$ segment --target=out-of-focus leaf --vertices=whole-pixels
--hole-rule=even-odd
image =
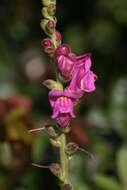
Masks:
[[[86,40],[85,37],[87,35],[83,34],[86,32],[84,32],[82,27],[79,25],[72,25],[66,29],[64,33],[65,33],[65,38],[68,43],[71,44],[71,48],[72,47],[74,52],[78,52],[77,53],[82,51],[83,47],[86,45],[85,40]]]
[[[37,173],[33,172],[34,171],[30,169],[28,172],[26,172],[22,178],[22,182],[24,186],[25,186],[27,190],[38,190],[38,185],[37,187],[39,180],[39,178]]]
[[[99,20],[93,24],[91,29],[88,35],[88,37],[89,41],[94,48],[97,49],[103,53],[108,53],[112,51],[115,47],[118,37],[118,31],[112,23],[108,21],[104,20]]]
[[[112,92],[110,100],[110,108],[109,112],[112,125],[112,126],[121,136],[126,138],[127,129],[126,125],[127,121],[126,113],[127,113],[127,84],[127,79],[125,78],[120,78],[115,84],[112,89]]]
[[[94,178],[94,180],[96,184],[100,189],[101,187],[101,190],[120,190],[121,189],[120,185],[115,178],[100,174],[97,174]]]
[[[125,24],[127,23],[127,1],[125,0],[120,1],[118,0],[111,0],[113,1],[108,0],[104,1],[106,0],[99,0],[98,3],[99,6],[98,7],[102,13],[103,14],[104,12],[109,13],[111,14],[109,15],[112,15],[117,22],[124,25]]]
[[[82,181],[78,181],[74,186],[74,190],[90,190],[88,186],[84,183]]]
[[[1,172],[0,175],[0,189],[3,190],[9,190],[10,188],[9,187],[9,183],[8,176]]]
[[[87,118],[89,123],[97,127],[102,131],[105,132],[109,130],[109,121],[107,116],[105,112],[103,112],[105,111],[101,109],[96,107],[96,108],[91,109],[88,114]]]
[[[0,161],[4,166],[8,166],[10,163],[12,158],[12,154],[10,144],[9,144],[5,142],[6,143],[2,143],[0,146]]]
[[[95,161],[92,160],[88,161],[87,167],[88,169],[87,174],[90,170],[90,175],[94,175],[95,172],[104,172],[106,169],[108,165],[109,168],[110,159],[112,155],[113,147],[112,145],[108,143],[101,139],[95,139],[93,144],[92,145],[92,151],[94,155],[95,153]]]
[[[32,158],[33,162],[38,162],[42,161],[44,153],[44,151],[45,151],[47,146],[49,145],[48,141],[48,137],[47,139],[46,135],[42,134],[44,132],[40,133],[36,136],[36,138],[32,148]]]
[[[25,119],[22,118],[27,116],[26,114],[26,110],[21,109],[17,108],[15,110],[14,108],[11,112],[10,111],[6,117],[5,121],[6,125],[7,135],[8,139],[15,140],[22,140],[27,143],[30,144],[34,142],[34,136],[29,135],[28,132],[27,124],[25,123]]]
[[[70,162],[70,169],[71,183],[73,184],[74,190],[90,190],[85,180],[85,172],[86,174],[85,169],[85,155],[79,155],[77,154],[73,156]]]
[[[122,147],[117,153],[117,162],[118,174],[123,184],[127,186],[127,145],[126,147]]]

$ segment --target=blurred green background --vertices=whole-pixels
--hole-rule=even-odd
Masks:
[[[64,42],[69,43],[73,51],[79,54],[86,52],[91,52],[93,56],[93,69],[98,76],[97,89],[94,93],[85,95],[77,109],[77,118],[71,122],[72,129],[70,135],[68,135],[68,141],[74,141],[95,155],[95,159],[91,160],[86,154],[79,153],[72,158],[70,165],[71,180],[74,186],[74,190],[127,190],[127,63],[126,59],[127,51],[127,0],[58,0],[57,9],[57,15],[58,21],[57,28],[62,33]],[[51,110],[48,101],[48,91],[42,84],[42,80],[53,77],[53,69],[48,58],[43,52],[40,42],[45,36],[43,32],[40,28],[41,10],[41,0],[1,0],[0,3],[0,190],[55,190],[59,189],[56,178],[48,170],[31,167],[31,162],[37,162],[47,164],[57,161],[58,153],[50,144],[47,135],[40,133],[35,135],[28,134],[28,130],[33,127],[39,127],[50,121]]]

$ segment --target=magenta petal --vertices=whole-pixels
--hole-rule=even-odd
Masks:
[[[74,94],[68,93],[70,92],[66,89],[65,91],[59,90],[51,90],[49,93],[49,100],[53,111],[52,118],[57,120],[58,123],[62,126],[64,126],[68,124],[71,118],[75,117],[75,115],[73,111],[74,107],[74,102],[77,100],[75,96],[72,95]]]
[[[57,48],[55,52],[56,56],[61,55],[68,55],[69,52],[70,54],[70,48],[68,44],[63,44]]]
[[[49,94],[48,97],[49,95],[49,100],[52,107],[54,106],[54,104],[58,97],[62,96],[63,95],[63,91],[61,90],[52,90],[48,92],[50,93]]]
[[[91,92],[95,90],[96,89],[95,85],[96,75],[91,71],[89,71],[84,77],[83,79],[82,77],[81,84],[81,89],[87,92]]]
[[[58,118],[57,117],[57,122],[63,127],[67,125],[70,121],[70,117],[71,119],[70,114],[60,114]]]
[[[69,78],[71,74],[74,64],[74,62],[70,59],[62,55],[60,56],[58,56],[57,60],[57,64],[58,68],[61,73],[65,78]]]
[[[91,60],[91,55],[92,54],[88,53],[86,54],[85,54],[81,56],[77,56],[77,62],[76,67],[80,67],[85,66],[86,62],[89,60]],[[91,67],[91,64],[90,65]]]

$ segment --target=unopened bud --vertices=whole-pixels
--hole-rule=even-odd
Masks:
[[[43,85],[45,85],[48,89],[52,89],[63,90],[63,88],[62,84],[53,80],[49,79],[47,81],[46,79],[43,83]]]
[[[50,171],[56,176],[60,178],[62,174],[62,171],[60,165],[56,163],[52,163],[49,167]]]
[[[94,160],[94,155],[89,152],[86,150],[80,147],[79,146],[79,145],[73,142],[69,142],[71,143],[68,143],[65,151],[66,151],[67,155],[71,156],[78,151],[84,152],[86,154],[92,159]]]
[[[54,44],[53,44],[51,39],[49,38],[47,38],[41,41],[41,45],[43,46],[44,50],[44,52],[49,54],[50,55],[54,55],[55,49]]]
[[[55,31],[56,26],[56,22],[53,20],[49,20],[46,26],[47,32],[50,32],[48,33],[53,34]]]
[[[50,38],[47,38],[41,41],[41,45],[45,47],[52,47],[53,46],[52,42]]]
[[[57,41],[61,41],[62,37],[60,32],[58,31],[55,32],[56,39]]]
[[[48,8],[49,7],[43,7],[42,10],[42,14],[44,18],[48,19],[52,19],[51,15],[49,15]]]
[[[68,142],[66,149],[66,153],[70,156],[77,152],[79,150],[79,146],[75,143],[74,142],[70,142],[69,144]]]
[[[46,34],[50,36],[52,34],[55,32],[56,24],[56,20],[54,19],[55,20],[42,19],[40,24],[41,28],[45,31]]]
[[[55,130],[52,126],[50,126],[45,129],[45,130],[48,134],[50,137],[57,137],[58,135]]]
[[[53,3],[54,4],[56,4],[56,0],[42,0],[42,4],[45,6],[47,6]]]
[[[56,12],[56,5],[53,3],[52,3],[48,5],[47,10],[50,16],[54,16]]]

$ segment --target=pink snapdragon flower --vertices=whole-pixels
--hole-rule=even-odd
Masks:
[[[66,88],[63,92],[63,90],[51,90],[49,93],[49,99],[51,106],[53,110],[52,118],[57,120],[57,121],[60,125],[60,126],[64,127],[65,126],[69,123],[70,119],[75,117],[74,110],[73,112],[74,106],[75,101],[76,103],[76,96],[74,94],[70,94],[68,90],[67,92]]]
[[[94,74],[93,71],[89,70],[91,69],[92,62],[91,61],[91,54],[85,54],[82,56],[77,56],[77,59],[73,69],[72,78],[70,82],[70,85],[68,86],[68,90],[73,93],[78,94],[76,95],[80,98],[84,93],[85,92],[91,92],[95,90],[96,89],[95,84],[96,78],[97,80],[97,75]]]
[[[73,68],[76,61],[76,55],[73,53],[71,51],[68,45],[66,44],[62,44],[62,45],[58,47],[55,51],[56,61],[57,66],[62,76],[66,79],[70,79],[72,75]]]

